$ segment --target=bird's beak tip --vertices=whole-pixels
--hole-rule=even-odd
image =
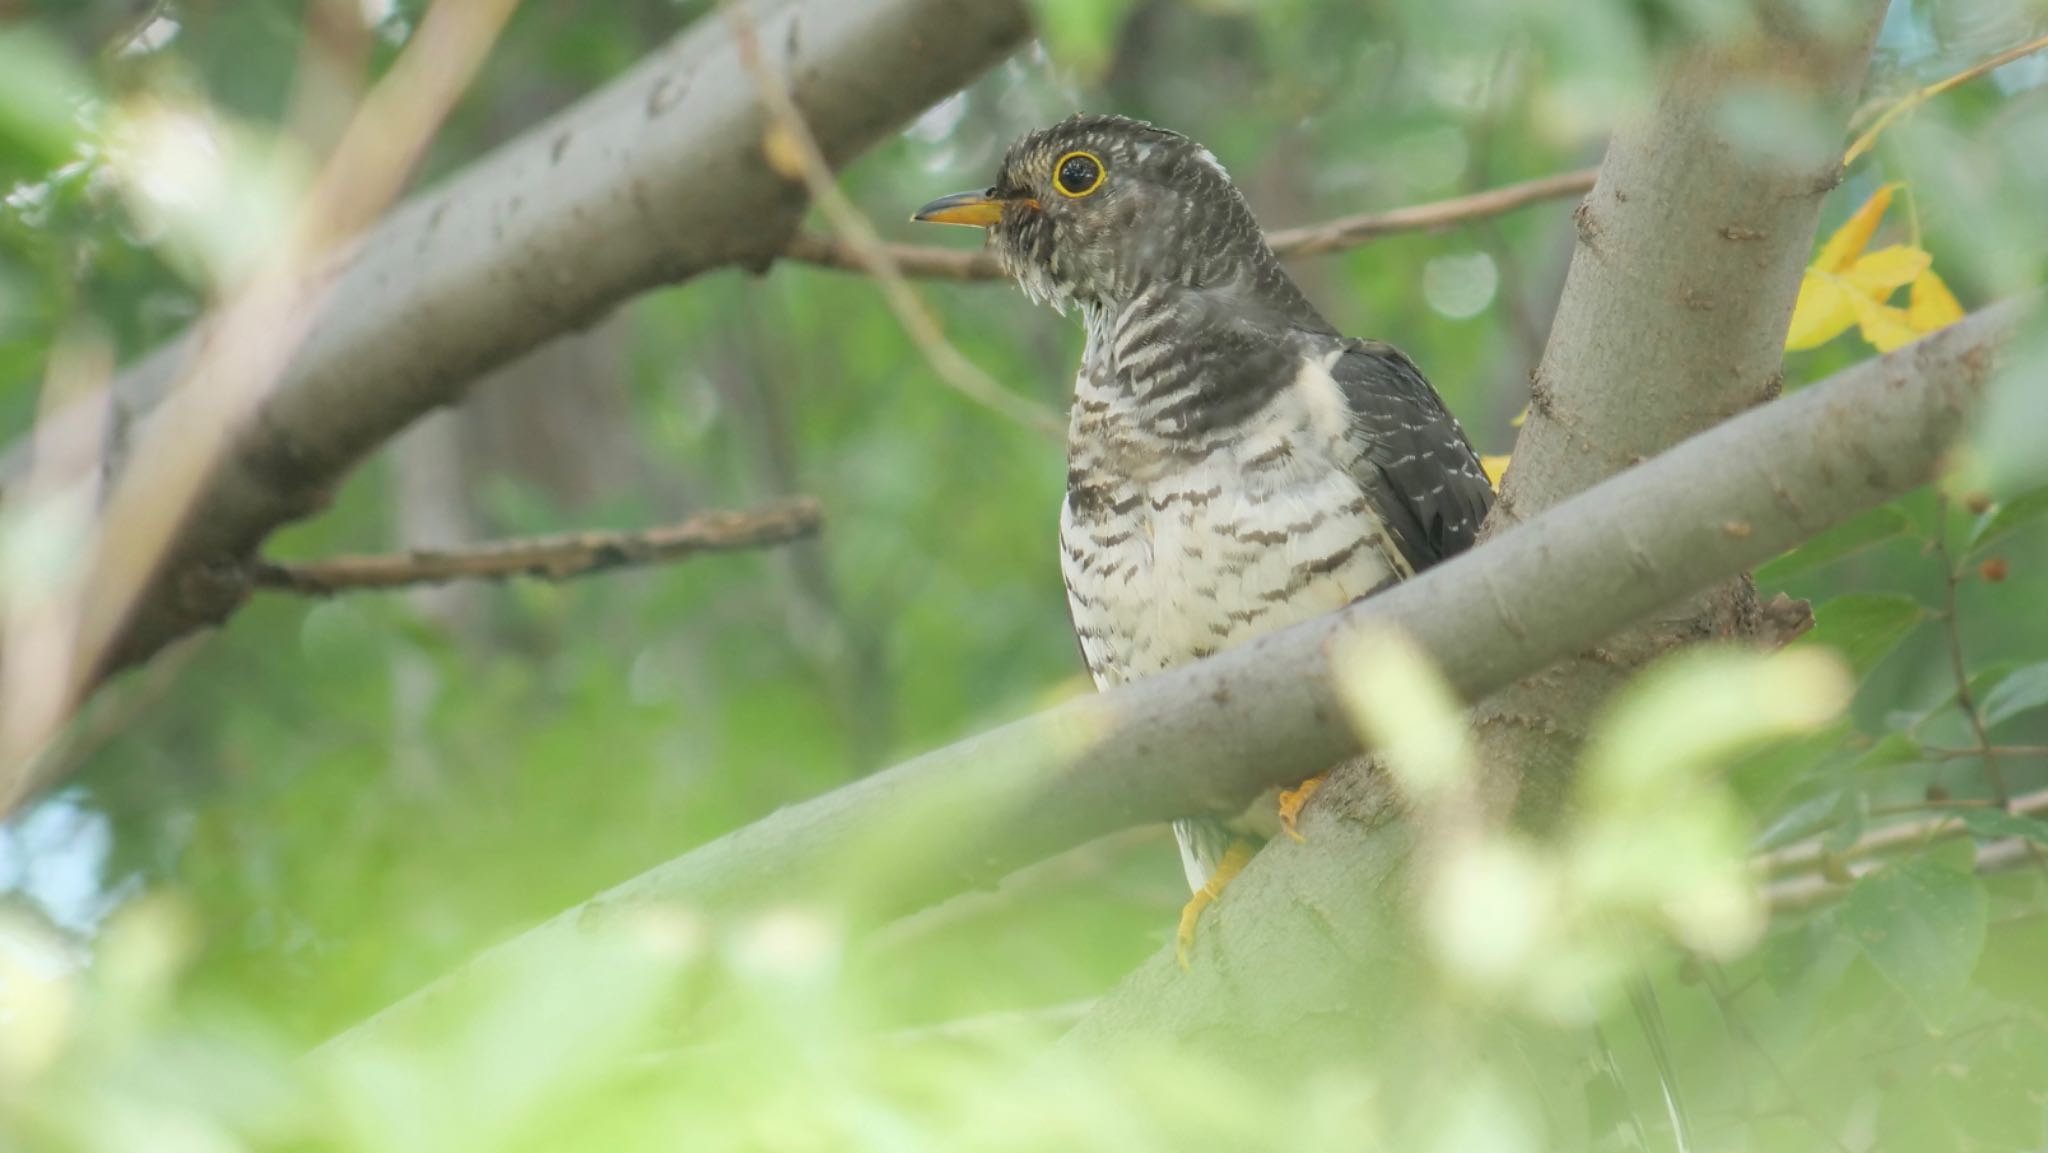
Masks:
[[[923,206],[911,218],[912,222],[950,224],[979,227],[989,227],[1001,221],[1004,203],[979,192],[964,192],[941,197]]]

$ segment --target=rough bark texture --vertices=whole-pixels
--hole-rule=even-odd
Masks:
[[[1544,356],[1532,379],[1530,412],[1488,533],[1497,531],[1778,393],[1787,325],[1824,196],[1840,180],[1840,148],[1835,133],[1820,134],[1796,157],[1755,153],[1725,131],[1728,101],[1759,91],[1794,100],[1830,128],[1842,127],[1858,91],[1884,5],[1866,0],[1858,27],[1818,31],[1767,19],[1764,37],[1683,59],[1662,89],[1655,111],[1617,131],[1594,188],[1576,214],[1579,239]],[[1686,640],[1753,634],[1759,619],[1753,584],[1741,577],[1482,703],[1474,722],[1480,757],[1524,785],[1536,810],[1551,809],[1556,786],[1567,780],[1587,718],[1635,669]]]
[[[404,205],[325,272],[326,290],[316,326],[191,512],[163,571],[112,653],[112,668],[142,659],[181,634],[223,621],[248,594],[248,561],[270,531],[317,508],[339,476],[421,414],[458,398],[479,374],[563,332],[587,324],[635,293],[727,265],[764,266],[785,247],[805,206],[800,188],[774,173],[761,156],[763,117],[722,20],[701,23],[597,93],[486,156],[453,180]],[[792,79],[795,96],[830,161],[842,163],[1021,44],[1030,28],[1022,0],[959,4],[944,0],[766,0],[753,6],[763,42]],[[115,389],[133,427],[126,456],[151,452],[152,437],[180,427],[170,408],[186,401],[173,387],[205,335],[196,331],[125,372]]]
[[[1812,28],[1786,6],[1761,4],[1756,34],[1681,57],[1665,77],[1653,107],[1616,132],[1593,189],[1576,214],[1578,241],[1545,355],[1532,381],[1531,413],[1485,536],[1492,536],[1777,394],[1786,327],[1825,193],[1839,181],[1839,143],[1886,5],[1862,0],[1849,27]],[[1282,1059],[1356,1043],[1387,1017],[1411,954],[1404,923],[1412,836],[1383,777],[1354,762],[1329,787],[1308,850],[1266,854],[1230,893],[1186,980],[1154,963],[1134,975],[1074,1032],[1075,1044],[1169,1035],[1235,1056]],[[1485,779],[1483,804],[1540,823],[1560,810],[1588,717],[1642,664],[1689,640],[1753,633],[1760,616],[1752,582],[1735,571],[1694,569],[1693,595],[1626,633],[1599,641],[1482,702],[1474,713],[1474,748]],[[1729,101],[1760,91],[1797,102],[1826,128],[1795,155],[1755,151],[1727,132]],[[1653,581],[1694,555],[1653,546],[1635,520],[1614,520],[1603,545],[1640,580]],[[1811,490],[1746,452],[1714,468],[1763,468],[1784,507],[1797,510]],[[1794,441],[1778,449],[1793,458],[1815,451]],[[1724,523],[1754,527],[1750,515],[1730,515]]]
[[[1297,780],[1358,749],[1333,693],[1325,648],[1343,629],[1400,628],[1432,654],[1458,692],[1474,700],[1926,480],[1964,425],[2018,310],[2008,305],[1712,430],[1389,592],[1243,648],[991,731],[782,811],[646,873],[516,938],[331,1042],[330,1049],[361,1044],[405,1027],[441,999],[560,941],[637,909],[682,907],[703,911],[819,900],[861,920],[910,912],[1117,829],[1245,803],[1265,788]],[[1287,998],[1260,1006],[1280,1035],[1312,1019],[1357,1028],[1367,962],[1399,963],[1393,934],[1376,931],[1390,906],[1381,882],[1397,868],[1406,839],[1400,823],[1368,826],[1311,815],[1309,846],[1280,845],[1260,856],[1205,924],[1197,970],[1181,975],[1168,959],[1145,968],[1082,1027],[1084,1037],[1131,1027],[1242,1030],[1232,972],[1287,974],[1259,991]]]

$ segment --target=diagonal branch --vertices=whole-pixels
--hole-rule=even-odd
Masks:
[[[252,577],[258,588],[311,596],[329,596],[344,591],[377,590],[465,580],[502,581],[521,576],[558,581],[625,568],[671,563],[709,552],[734,551],[788,543],[815,535],[823,518],[816,500],[806,497],[778,502],[755,510],[707,512],[671,525],[635,532],[576,532],[493,542],[457,550],[414,550],[403,554],[348,556],[304,563],[258,562]]]
[[[329,1042],[328,1054],[398,1029],[450,990],[634,909],[678,905],[707,911],[809,900],[835,901],[860,920],[912,911],[1118,829],[1246,802],[1266,787],[1297,781],[1357,750],[1333,689],[1325,648],[1341,633],[1358,627],[1396,628],[1412,635],[1466,698],[1485,696],[1715,581],[1726,579],[1928,479],[1972,410],[2021,307],[2007,304],[1728,422],[1569,500],[1419,578],[1334,614],[1209,659],[1008,725],[786,809],[654,869],[480,956],[465,968]],[[852,878],[847,865],[867,846],[886,847],[886,867]],[[1611,547],[1624,532],[1636,550]]]
[[[1267,240],[1282,258],[1313,256],[1357,247],[1375,239],[1404,232],[1437,230],[1494,217],[1537,203],[1583,195],[1592,188],[1597,171],[1589,169],[1542,177],[1463,196],[1379,212],[1363,213],[1270,233]],[[844,271],[870,272],[877,254],[903,275],[946,280],[998,280],[1005,275],[988,252],[909,244],[861,245],[804,231],[791,238],[782,258]]]

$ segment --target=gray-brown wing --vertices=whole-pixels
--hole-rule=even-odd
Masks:
[[[1391,345],[1368,341],[1346,341],[1346,350],[1331,371],[1346,398],[1365,457],[1357,478],[1415,573],[1470,547],[1492,502],[1494,493],[1465,434],[1415,364]]]

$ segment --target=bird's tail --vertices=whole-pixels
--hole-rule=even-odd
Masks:
[[[1235,838],[1224,821],[1209,817],[1176,819],[1171,825],[1179,847],[1184,869],[1191,891],[1200,891],[1214,874]]]

